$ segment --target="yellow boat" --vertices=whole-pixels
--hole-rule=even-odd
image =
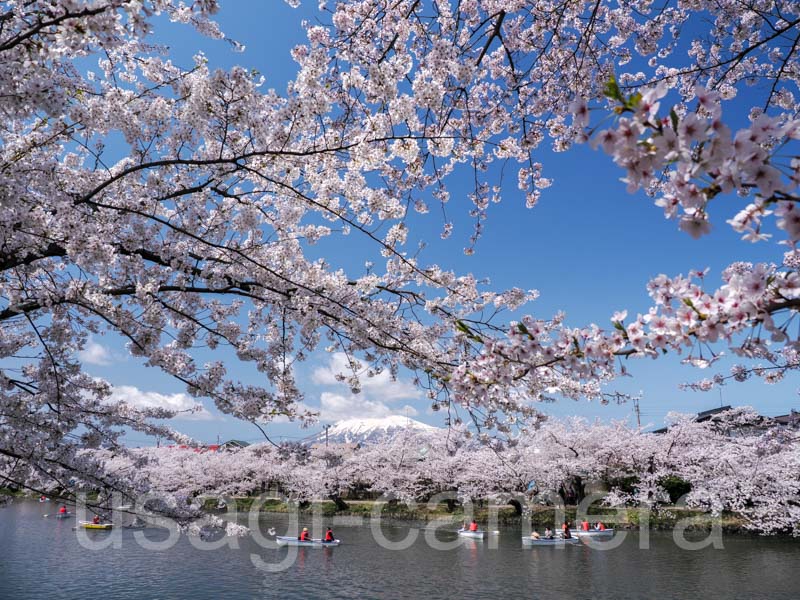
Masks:
[[[90,521],[80,521],[79,524],[82,527],[86,529],[95,529],[108,530],[112,528],[113,524],[111,523],[94,523]]]

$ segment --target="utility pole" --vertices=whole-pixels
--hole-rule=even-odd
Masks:
[[[324,426],[325,430],[325,446],[327,450],[328,444],[328,431],[330,427],[330,425],[326,425]]]
[[[638,397],[633,399],[634,409],[636,414],[637,426],[639,428],[641,428],[640,413],[639,401]]]

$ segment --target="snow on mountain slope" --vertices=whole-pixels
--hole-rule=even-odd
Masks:
[[[332,443],[370,443],[391,437],[402,430],[411,429],[423,432],[434,432],[439,428],[399,415],[393,415],[382,418],[374,418],[352,419],[336,422],[328,431],[328,440]],[[325,440],[324,432],[316,436],[315,442]]]

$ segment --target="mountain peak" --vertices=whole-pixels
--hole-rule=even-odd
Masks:
[[[361,418],[342,420],[337,422],[328,429],[328,440],[336,443],[371,442],[391,436],[402,430],[411,429],[416,431],[429,432],[435,432],[437,428],[401,415],[392,415],[382,418]],[[318,436],[317,440],[325,440],[324,432]]]

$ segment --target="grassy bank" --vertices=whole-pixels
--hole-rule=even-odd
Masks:
[[[288,513],[297,510],[309,516],[315,512],[325,517],[378,518],[401,521],[450,521],[456,525],[467,519],[474,518],[481,524],[522,525],[529,523],[531,527],[538,529],[559,524],[565,518],[575,524],[577,508],[571,505],[562,509],[545,506],[535,506],[520,516],[512,506],[475,506],[471,512],[460,505],[451,511],[444,503],[431,507],[424,504],[409,506],[405,504],[368,501],[347,501],[347,509],[339,510],[334,502],[320,502],[298,505],[285,502],[278,499],[260,501],[259,511],[265,513]],[[603,520],[607,525],[622,529],[636,529],[643,527],[668,530],[679,526],[691,530],[707,530],[718,523],[726,532],[744,531],[744,519],[734,514],[726,513],[717,517],[701,511],[677,507],[661,507],[656,511],[646,511],[635,508],[593,508],[589,512],[589,521]],[[235,505],[229,508],[248,513],[252,508],[257,498],[240,497],[234,499]],[[210,510],[215,509],[217,500],[209,500],[205,506]]]

